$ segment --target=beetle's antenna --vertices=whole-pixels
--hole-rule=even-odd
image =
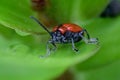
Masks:
[[[29,17],[32,18],[34,20],[43,28],[51,35],[51,32],[46,28],[47,27],[43,25],[39,20],[32,16]]]

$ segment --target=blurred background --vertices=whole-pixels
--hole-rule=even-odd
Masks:
[[[69,0],[18,0],[20,1],[14,0],[1,0],[0,3],[0,80],[120,80],[120,61],[119,63],[120,57],[120,36],[119,38],[120,30],[120,0],[93,0],[95,1],[87,0],[73,0],[67,1]],[[76,44],[76,45],[80,51],[76,56],[75,53],[71,48],[71,44],[57,44],[58,48],[57,51],[53,52],[49,57],[41,59],[39,55],[44,55],[46,52],[46,43],[50,37],[37,23],[30,19],[30,15],[36,17],[42,23],[51,31],[53,27],[62,23],[74,23],[86,29],[89,33],[91,37],[98,37],[100,44],[99,46],[93,45],[87,45],[82,41]]]

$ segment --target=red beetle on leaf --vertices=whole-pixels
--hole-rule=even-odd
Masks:
[[[30,17],[33,19],[42,27],[50,34],[51,38],[48,42],[47,45],[47,51],[46,55],[45,55],[41,57],[46,57],[50,55],[51,51],[54,50],[56,50],[57,46],[56,48],[56,43],[71,43],[72,45],[72,49],[76,52],[78,52],[78,49],[76,48],[74,43],[77,42],[81,41],[82,39],[85,43],[90,44],[88,43],[97,44],[98,43],[98,39],[96,38],[90,38],[90,37],[86,29],[84,29],[79,26],[75,24],[69,23],[65,24],[61,24],[53,28],[53,31],[51,32],[40,22],[38,21],[40,20],[38,20],[32,16]],[[51,44],[55,47],[52,49],[50,48],[49,45],[50,44]],[[84,36],[86,33],[87,37],[87,38]]]

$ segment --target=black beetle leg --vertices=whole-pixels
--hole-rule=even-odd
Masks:
[[[90,36],[86,29],[85,29],[82,31],[86,33],[88,39],[90,39]]]
[[[71,38],[72,44],[72,49],[76,52],[78,52],[78,50],[75,46],[73,38]]]

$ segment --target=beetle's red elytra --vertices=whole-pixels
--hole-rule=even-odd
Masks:
[[[79,32],[83,30],[81,27],[75,24],[70,23],[66,23],[62,25],[61,23],[61,27],[57,30],[62,31],[61,32],[63,35],[67,30],[73,32]],[[58,27],[57,25],[54,29],[53,27],[53,32],[55,32],[56,31]]]
[[[65,43],[63,44],[70,43],[72,44],[72,49],[76,52],[78,52],[78,50],[75,46],[75,43],[80,41],[82,40],[87,44],[96,44],[98,43],[98,39],[96,38],[90,38],[89,34],[86,29],[84,29],[81,27],[75,24],[69,23],[61,24],[53,28],[53,30],[51,32],[38,20],[32,16],[30,17],[33,19],[43,28],[50,34],[51,38],[48,40],[47,45],[47,51],[46,55],[45,55],[41,57],[45,57],[49,56],[52,50],[56,50],[57,46],[56,45],[57,43],[61,44]],[[51,49],[49,46],[49,44],[52,44],[54,48]]]

